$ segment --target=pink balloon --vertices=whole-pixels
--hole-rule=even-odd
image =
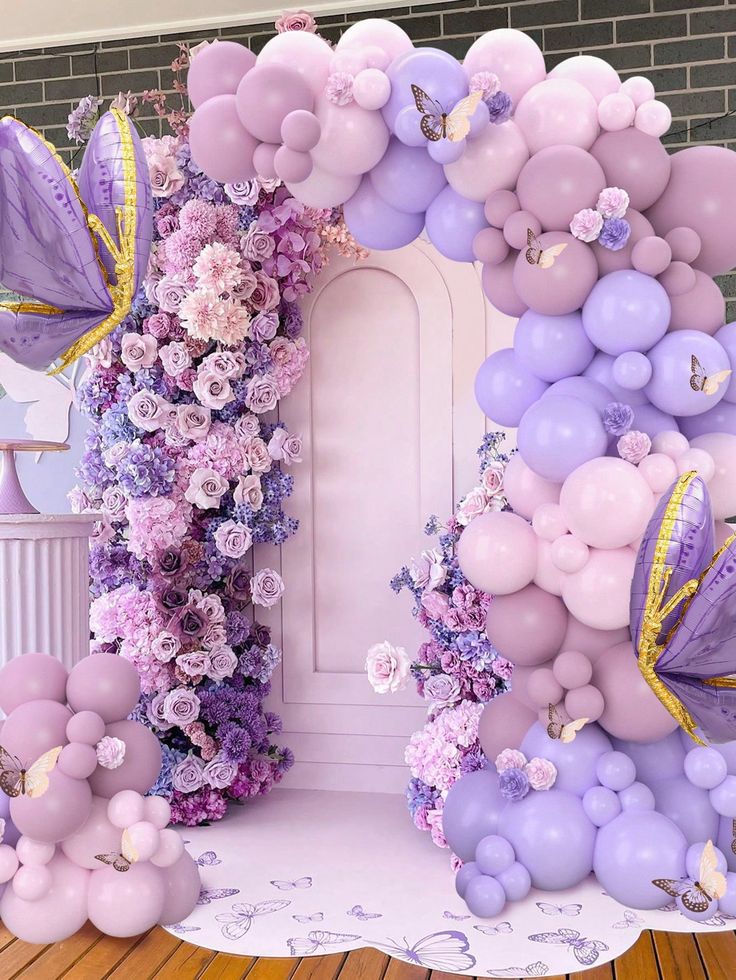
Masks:
[[[650,100],[643,103],[637,108],[635,118],[635,127],[642,132],[652,137],[658,138],[664,135],[670,127],[672,120],[672,115],[670,109],[665,103],[658,100]]]
[[[716,549],[721,548],[733,535],[733,525],[720,521],[715,521],[715,543]]]
[[[94,746],[103,738],[105,731],[105,723],[99,714],[93,711],[80,711],[71,717],[66,728],[66,737],[71,742],[76,742]]]
[[[258,56],[257,63],[259,67],[267,65],[278,65],[297,70],[309,85],[316,97],[322,94],[330,71],[330,64],[332,57],[332,49],[326,41],[315,34],[302,31],[292,31],[278,34],[267,42]]]
[[[280,179],[286,182],[299,182],[307,179],[312,172],[313,164],[309,153],[291,149],[286,146],[282,146],[276,152],[274,158],[274,165],[276,172]]]
[[[532,724],[536,722],[536,712],[516,699],[511,693],[494,698],[485,705],[480,718],[478,733],[480,743],[486,758],[493,762],[504,748],[518,748]]]
[[[633,76],[625,80],[621,87],[621,91],[627,95],[634,103],[637,107],[645,102],[655,98],[655,89],[653,83],[647,78],[643,76]]]
[[[625,219],[629,222],[631,229],[631,234],[625,246],[618,250],[611,250],[595,242],[591,246],[597,262],[600,275],[602,276],[614,271],[632,268],[631,256],[634,247],[642,238],[654,236],[654,231],[649,221],[641,214],[632,208],[628,208]]]
[[[314,106],[314,96],[308,83],[293,66],[289,67],[279,64],[259,64],[244,76],[237,89],[236,98],[237,112],[242,126],[259,141],[276,144],[281,142],[282,124],[291,113],[302,110],[310,113]]]
[[[567,692],[564,702],[565,711],[573,719],[586,718],[591,722],[599,721],[605,707],[603,696],[599,690],[591,685],[586,685]]]
[[[598,277],[598,267],[592,251],[589,246],[567,233],[557,231],[544,233],[538,240],[543,250],[562,243],[567,246],[548,268],[542,268],[540,264],[529,264],[524,251],[519,253],[516,259],[513,278],[514,286],[521,300],[537,312],[552,315],[561,315],[573,312],[581,308]]]
[[[569,615],[568,628],[563,643],[563,649],[580,651],[594,663],[607,649],[629,638],[628,626],[611,631],[601,631],[585,625],[573,616]]]
[[[196,51],[191,60],[187,78],[187,89],[192,105],[196,108],[212,97],[225,94],[234,94],[243,76],[252,69],[256,62],[256,55],[244,45],[236,42],[218,40]]]
[[[564,534],[556,539],[552,544],[551,551],[551,558],[556,567],[561,571],[570,574],[580,571],[585,565],[589,558],[589,548],[583,541],[571,534]]]
[[[616,92],[605,96],[600,102],[598,108],[598,120],[602,129],[611,132],[623,130],[631,126],[635,118],[636,108],[631,98],[623,92]]]
[[[18,869],[19,865],[19,860],[15,849],[7,844],[0,844],[0,884],[4,884],[9,881],[14,876]],[[0,896],[3,891],[0,888]]]
[[[541,224],[534,214],[528,211],[520,210],[508,217],[503,227],[503,236],[507,243],[516,250],[527,249],[528,231],[531,230],[533,234],[538,236],[541,232]]]
[[[542,53],[532,38],[520,31],[506,28],[501,28],[482,34],[471,46],[464,57],[463,68],[469,81],[477,72],[493,72],[499,77],[502,90],[509,94],[515,106],[530,88],[546,78],[546,67]]]
[[[25,836],[21,836],[16,845],[16,853],[19,860],[23,865],[44,865],[48,864],[56,852],[56,846],[52,843],[42,842],[36,841],[31,838]]]
[[[89,814],[84,824],[75,832],[61,842],[60,847],[64,854],[78,866],[91,870],[100,869],[103,865],[94,858],[96,854],[118,853],[121,847],[121,829],[113,825],[107,817],[107,800],[100,797],[93,797]]]
[[[555,503],[542,503],[534,509],[532,520],[532,525],[537,535],[546,541],[553,542],[567,533],[569,529],[566,523],[560,506]]]
[[[74,711],[91,710],[100,715],[106,723],[118,721],[125,718],[134,709],[140,695],[140,682],[138,674],[132,663],[125,658],[114,654],[99,653],[84,658],[77,663],[71,671],[67,685],[67,700]]]
[[[626,189],[630,196],[631,208],[639,211],[650,207],[660,196],[667,186],[671,171],[671,159],[665,148],[658,139],[649,136],[632,127],[621,131],[601,134],[591,148],[591,152],[605,171],[606,184]]]
[[[552,669],[555,677],[562,686],[569,690],[582,687],[590,683],[592,676],[592,662],[588,657],[578,651],[568,650],[559,654],[555,659]]]
[[[596,101],[587,89],[577,82],[566,79],[548,78],[529,89],[516,106],[514,120],[522,132],[531,152],[535,153],[544,148],[562,143],[581,147],[587,150],[592,146],[599,133]]]
[[[700,436],[691,441],[691,447],[703,450],[713,458],[716,472],[708,484],[715,520],[723,520],[736,514],[736,435],[718,432]]]
[[[171,819],[171,808],[169,803],[164,797],[158,796],[151,796],[145,798],[143,802],[143,819],[150,822],[160,830],[166,828]]]
[[[671,248],[665,240],[656,236],[648,236],[640,239],[633,247],[631,253],[631,258],[634,269],[647,275],[656,276],[665,271],[670,264],[672,257]]]
[[[147,801],[140,793],[133,790],[121,790],[109,799],[107,810],[107,817],[113,825],[121,830],[137,822],[147,819],[146,811]],[[158,799],[151,796],[151,800]]]
[[[13,879],[12,887],[17,897],[28,902],[35,902],[42,898],[49,893],[52,887],[52,875],[49,869],[43,865],[32,865],[20,867]]]
[[[671,301],[671,316],[669,330],[695,329],[713,336],[724,325],[726,318],[726,310],[725,299],[716,282],[709,276],[698,270],[692,270],[695,280],[692,290],[677,294]]]
[[[413,49],[413,43],[404,30],[397,24],[388,20],[376,18],[367,18],[349,27],[341,36],[337,44],[336,50],[341,53],[356,48],[360,50],[376,47],[383,51],[392,60]]]
[[[509,246],[505,240],[502,232],[498,229],[489,227],[481,230],[475,237],[473,241],[473,250],[475,258],[479,261],[491,265],[497,265],[504,261],[509,254]]]
[[[677,431],[669,430],[660,433],[655,436],[652,441],[652,453],[663,454],[675,460],[684,452],[689,448],[689,443],[686,437]]]
[[[678,473],[682,475],[693,470],[697,472],[703,479],[708,484],[715,474],[715,463],[712,456],[708,453],[701,449],[695,448],[691,448],[680,457],[677,462]]]
[[[60,770],[70,777],[78,779],[87,779],[94,771],[97,765],[97,755],[94,747],[83,743],[72,743],[64,746],[58,761],[58,766]]]
[[[66,691],[67,670],[60,661],[46,654],[29,653],[10,660],[0,671],[0,708],[7,716],[18,706],[27,702],[41,699],[66,704]]]
[[[665,271],[660,275],[658,280],[667,292],[671,300],[676,296],[680,296],[695,288],[696,282],[696,271],[689,265],[681,261],[673,261]]]
[[[450,185],[459,193],[472,200],[484,202],[492,192],[503,189],[512,190],[523,167],[529,158],[529,151],[525,140],[518,126],[512,120],[500,125],[487,125],[479,136],[467,142],[465,151],[460,159],[445,166],[445,174]]]
[[[615,737],[637,742],[653,742],[663,738],[678,727],[677,723],[661,703],[646,682],[639,669],[636,654],[630,642],[624,642],[613,647],[596,662],[594,669],[594,685],[601,691],[605,704],[604,710],[598,721],[604,730]]]
[[[67,707],[55,701],[40,699],[23,703],[14,709],[5,721],[0,732],[0,744],[10,753],[18,758],[28,767],[50,749],[66,744],[66,729],[71,713]]]
[[[102,933],[117,937],[132,937],[148,931],[158,922],[163,910],[166,892],[162,871],[150,863],[133,863],[126,873],[118,873],[111,866],[92,872],[89,887],[89,919]]]
[[[368,111],[353,103],[346,106],[337,106],[323,98],[318,101],[316,113],[321,125],[321,139],[312,151],[312,157],[316,166],[328,173],[340,176],[354,176],[368,172],[380,161],[387,149],[390,135],[381,113]]]
[[[528,694],[536,707],[541,710],[551,704],[556,706],[563,698],[564,692],[562,687],[555,677],[552,670],[548,668],[539,668],[530,675],[527,688]]]
[[[152,863],[158,867],[165,868],[171,867],[178,862],[184,852],[184,844],[182,839],[178,833],[174,830],[169,828],[159,831],[158,847],[150,859]]]
[[[309,177],[301,182],[287,184],[288,189],[297,200],[310,207],[322,209],[332,208],[345,202],[353,196],[359,188],[361,180],[360,176],[337,176],[315,167]]]
[[[629,595],[636,555],[632,549],[626,547],[614,549],[591,549],[589,560],[580,572],[567,576],[563,584],[563,599],[570,613],[583,623],[596,629],[605,630],[619,629],[629,623]]]
[[[561,485],[545,480],[528,467],[519,453],[515,453],[510,458],[504,473],[504,492],[507,499],[514,512],[530,521],[538,508],[545,504],[559,504]]]
[[[122,789],[132,789],[143,794],[150,789],[158,777],[161,766],[161,752],[159,740],[150,729],[137,721],[125,720],[108,725],[106,731],[107,736],[116,737],[125,742],[126,748],[124,760],[120,766],[111,770],[99,766],[89,778],[89,782],[95,795],[110,798]]]
[[[60,771],[57,766],[49,775],[49,786],[44,794],[33,799],[23,794],[10,801],[10,813],[13,823],[20,832],[38,841],[53,843],[62,841],[82,827],[88,818],[91,808],[92,794],[87,781],[72,778]]]
[[[515,212],[520,209],[519,199],[514,192],[510,190],[499,190],[492,193],[485,202],[484,211],[485,216],[490,225],[498,229],[502,229],[508,217]]]
[[[644,531],[653,511],[653,502],[651,489],[637,467],[621,459],[604,457],[587,461],[571,473],[564,482],[560,496],[560,503],[566,522],[574,535],[591,547],[607,549],[621,548],[640,537]]]
[[[293,150],[304,152],[311,150],[318,143],[321,133],[321,127],[317,118],[313,113],[302,109],[298,109],[289,113],[283,120],[280,133],[281,139],[286,146]]]
[[[542,539],[538,539],[538,545],[537,566],[534,577],[534,583],[546,592],[556,596],[561,596],[566,575],[557,568],[552,560],[551,551],[552,547],[551,543]]]
[[[253,165],[256,173],[260,176],[267,179],[273,179],[277,177],[275,166],[275,155],[280,146],[268,143],[260,143],[253,152]]]
[[[6,928],[24,942],[42,944],[61,942],[79,931],[87,919],[87,903],[90,872],[75,865],[61,853],[57,853],[46,867],[51,874],[51,888],[45,896],[37,901],[29,902],[18,897],[12,888],[7,887],[0,901],[0,916]]]
[[[564,78],[580,83],[591,93],[597,102],[619,91],[621,85],[621,81],[615,69],[604,59],[588,55],[578,55],[566,59],[555,66],[549,73],[549,78]]]
[[[676,480],[678,472],[676,463],[673,459],[663,453],[651,453],[642,460],[638,467],[639,471],[646,481],[653,492],[658,494],[662,493]]]
[[[685,263],[693,262],[699,256],[702,246],[702,242],[700,237],[693,229],[683,226],[673,228],[665,237],[672,250],[673,259]]]
[[[568,145],[548,146],[533,155],[524,166],[518,177],[517,193],[521,207],[535,214],[545,231],[554,230],[568,230],[573,214],[582,209],[595,207],[600,192],[606,185],[606,179],[602,167],[591,154],[577,146]]]
[[[162,870],[165,892],[163,909],[159,917],[159,924],[168,925],[182,921],[191,913],[195,906],[200,893],[201,885],[199,870],[198,866],[188,853],[184,852],[175,864]]]
[[[482,272],[482,286],[485,294],[491,302],[500,312],[513,317],[520,317],[528,308],[527,304],[523,302],[516,291],[513,280],[516,263],[517,253],[512,251],[505,260],[497,265],[484,265]]]
[[[391,83],[384,71],[374,68],[366,68],[358,73],[355,77],[353,85],[353,96],[357,104],[362,108],[368,110],[377,110],[381,108],[388,102],[391,92]]]
[[[513,594],[496,596],[491,603],[486,620],[486,631],[494,646],[505,658],[516,664],[535,666],[542,664],[559,652],[567,627],[568,616],[563,603],[559,598],[544,591],[536,585],[531,584]]]
[[[464,575],[478,588],[491,594],[506,595],[522,589],[532,581],[536,566],[537,539],[530,525],[515,513],[498,511],[485,513],[474,519],[463,531],[458,543],[458,559]]]
[[[258,142],[243,126],[237,113],[236,96],[227,94],[209,99],[195,111],[189,122],[189,140],[192,158],[210,178],[223,183],[244,181],[255,176],[253,164],[253,155]]]
[[[142,862],[150,860],[157,851],[159,847],[159,830],[150,822],[143,820],[130,825],[127,829],[131,843],[138,856],[138,860]]]

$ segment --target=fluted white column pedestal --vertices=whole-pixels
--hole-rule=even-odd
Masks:
[[[69,668],[89,652],[89,541],[96,515],[0,514],[0,667],[16,656],[31,652],[47,653],[59,659]]]

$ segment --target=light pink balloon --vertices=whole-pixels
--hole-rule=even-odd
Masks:
[[[162,871],[150,863],[133,863],[126,873],[119,873],[111,867],[105,867],[91,873],[88,901],[90,921],[104,934],[117,937],[132,937],[148,931],[159,921],[164,905],[166,890]]]
[[[565,521],[563,513],[559,505],[555,503],[542,503],[534,509],[532,520],[532,525],[537,535],[547,541],[552,542],[566,534],[569,529]]]
[[[678,474],[683,474],[694,470],[699,474],[706,483],[710,482],[715,474],[715,462],[713,458],[710,454],[699,448],[693,447],[681,455],[677,461]]]
[[[657,236],[648,236],[642,238],[634,244],[631,253],[632,266],[638,271],[650,276],[658,276],[669,267],[672,257],[671,247],[664,239]]]
[[[153,864],[162,868],[167,868],[172,866],[178,862],[184,852],[184,844],[182,838],[175,830],[168,828],[160,831],[159,836],[158,847],[150,859]]]
[[[272,179],[276,178],[275,161],[275,155],[280,146],[268,143],[260,143],[253,152],[253,165],[256,172],[259,176],[268,179]]]
[[[23,865],[47,865],[56,852],[56,844],[37,841],[25,836],[21,836],[16,845],[16,854]]]
[[[319,121],[313,113],[302,109],[298,109],[289,113],[284,119],[281,125],[280,134],[283,143],[291,149],[302,152],[310,151],[318,143],[321,132]]]
[[[258,142],[243,126],[237,113],[236,96],[227,94],[209,99],[196,110],[189,122],[189,139],[192,158],[210,178],[223,183],[244,181],[256,176],[252,158]]]
[[[533,583],[510,595],[496,596],[491,603],[486,620],[486,631],[494,646],[502,656],[514,663],[526,666],[537,666],[544,663],[559,652],[567,627],[568,616],[563,603],[557,596],[547,593]]]
[[[482,272],[482,286],[485,294],[497,310],[509,316],[520,317],[529,307],[521,300],[514,286],[513,279],[516,262],[517,254],[514,250],[498,265],[484,265]]]
[[[588,55],[577,55],[564,60],[554,67],[549,73],[549,78],[563,78],[577,82],[584,86],[599,103],[606,97],[618,92],[621,85],[621,81],[615,69],[604,59]]]
[[[64,854],[78,866],[92,870],[96,870],[102,867],[102,863],[94,859],[96,854],[119,853],[121,846],[121,829],[113,825],[107,817],[108,800],[100,797],[93,797],[89,816],[81,828],[61,842],[60,847]]]
[[[311,112],[314,106],[314,96],[308,83],[294,68],[276,64],[259,65],[244,76],[236,91],[236,106],[240,121],[250,134],[258,140],[274,144],[280,142],[282,125],[291,113],[299,111]]]
[[[594,669],[593,683],[603,695],[605,708],[598,722],[604,730],[614,737],[639,742],[652,742],[660,740],[678,727],[677,723],[648,686],[638,667],[636,654],[631,642],[624,642],[613,647],[597,660]]]
[[[461,534],[457,551],[459,563],[464,575],[476,587],[491,594],[506,595],[522,589],[532,581],[536,569],[537,551],[537,539],[530,524],[517,515],[510,512],[497,511],[484,513],[472,521]]]
[[[62,841],[83,826],[90,814],[92,795],[88,782],[84,780],[74,779],[64,774],[57,767],[49,774],[49,786],[44,794],[33,799],[25,795],[12,799],[10,805],[10,813],[12,821],[20,832],[38,841],[53,843]]]
[[[554,145],[546,148],[534,154],[524,166],[519,175],[517,190],[520,206],[536,216],[544,230],[568,230],[571,219],[576,212],[582,209],[595,207],[600,192],[606,185],[606,179],[602,167],[592,155],[580,147],[567,145]]]
[[[583,623],[596,629],[605,630],[619,629],[629,623],[629,596],[636,555],[630,547],[614,549],[591,549],[589,560],[580,572],[567,576],[563,584],[563,599],[570,613]]]
[[[281,146],[274,155],[274,166],[277,174],[282,181],[297,182],[307,179],[312,172],[313,164],[309,153],[291,149],[286,146]]]
[[[28,902],[18,897],[11,888],[6,888],[0,900],[0,916],[6,928],[25,943],[46,944],[60,942],[77,932],[84,924],[87,918],[87,903],[90,872],[75,865],[61,853],[57,853],[47,866],[51,874],[52,882],[50,891],[38,901]]]
[[[310,175],[305,181],[288,184],[288,189],[293,196],[307,206],[322,209],[332,208],[343,203],[353,196],[360,185],[361,180],[360,176],[338,176],[327,172],[315,166]]]
[[[527,519],[531,519],[539,507],[544,504],[558,504],[561,486],[546,480],[539,476],[527,466],[519,453],[515,453],[510,458],[504,473],[504,492],[507,499],[514,512]]]
[[[55,701],[40,699],[23,703],[14,709],[5,721],[0,732],[0,744],[10,753],[18,758],[28,767],[44,753],[55,747],[62,746],[66,743],[66,726],[72,714],[67,707]]]
[[[651,489],[636,467],[622,459],[603,457],[588,461],[573,471],[563,484],[560,496],[560,504],[567,524],[574,535],[591,547],[607,549],[621,548],[638,538],[644,531],[653,511],[653,502]]]
[[[518,126],[512,120],[500,125],[490,125],[485,127],[477,138],[468,140],[465,151],[458,161],[445,165],[445,174],[450,185],[459,193],[471,200],[482,202],[494,191],[514,188],[521,169],[529,158],[529,151],[525,140]]]
[[[642,103],[636,110],[635,123],[636,128],[647,135],[658,138],[664,135],[670,127],[672,120],[671,110],[664,102],[654,99]]]
[[[533,86],[523,97],[516,107],[514,120],[521,130],[532,153],[562,143],[590,149],[599,133],[596,100],[585,87],[575,81],[564,79],[550,78]]]
[[[132,789],[143,794],[150,789],[158,777],[161,766],[161,751],[158,739],[149,728],[134,720],[124,720],[107,726],[106,735],[124,740],[126,747],[125,757],[121,765],[112,770],[98,766],[89,779],[89,784],[96,795],[110,798],[123,789]]]
[[[665,455],[675,460],[684,452],[689,448],[689,443],[686,437],[678,431],[670,430],[666,430],[655,436],[652,440],[652,452]]]
[[[495,698],[486,704],[480,718],[478,733],[480,743],[486,758],[493,762],[504,748],[518,748],[527,732],[536,719],[536,712],[521,702],[513,695],[509,693]]]
[[[66,703],[66,682],[68,673],[62,662],[46,654],[28,653],[12,659],[0,670],[0,709],[8,715],[21,704],[38,699],[56,701],[62,704]]]
[[[269,40],[259,54],[257,61],[257,65],[276,64],[295,69],[308,83],[316,96],[321,95],[329,74],[332,50],[327,42],[315,34],[302,31],[291,31],[278,34]]]
[[[256,64],[256,55],[243,44],[218,40],[198,50],[193,54],[187,76],[187,89],[192,105],[196,108],[212,97],[225,94],[234,94],[242,78]]]
[[[691,442],[691,447],[702,449],[714,459],[715,473],[708,485],[715,520],[723,520],[736,514],[736,436],[728,433],[712,433],[695,438]]]
[[[720,548],[734,535],[734,529],[732,524],[728,524],[722,521],[715,521],[715,542],[716,550]]]
[[[146,819],[146,806],[147,800],[139,792],[132,790],[121,790],[109,799],[107,810],[107,817],[113,825],[121,830],[137,822]]]
[[[386,53],[391,61],[413,49],[413,43],[406,33],[399,25],[388,20],[376,18],[370,18],[360,21],[347,29],[341,36],[337,44],[336,50],[341,53],[356,48],[364,50],[370,47],[377,47]]]
[[[18,869],[19,865],[19,860],[15,849],[7,844],[0,844],[0,884],[6,883],[14,876]]]
[[[159,924],[168,925],[182,921],[193,911],[200,893],[201,885],[199,867],[187,852],[184,852],[175,864],[162,870],[165,893],[163,909],[159,918]]]
[[[625,129],[632,125],[636,111],[636,107],[630,97],[621,91],[605,96],[600,102],[598,108],[598,121],[603,130],[613,132]]]
[[[353,96],[357,104],[365,110],[376,110],[381,108],[387,103],[391,93],[391,83],[384,71],[374,68],[366,68],[356,75],[353,85]]]
[[[380,161],[387,149],[390,135],[381,113],[366,110],[354,103],[344,106],[337,106],[322,97],[317,103],[315,113],[321,124],[321,134],[320,141],[311,152],[315,165],[328,173],[343,177],[360,175],[369,171]]]
[[[537,566],[534,577],[534,584],[552,595],[561,596],[566,575],[557,568],[552,560],[551,552],[552,544],[542,539],[538,539],[538,545]]]
[[[613,646],[629,638],[628,626],[611,631],[601,631],[585,625],[570,614],[568,622],[568,628],[563,643],[563,649],[581,651],[594,663],[604,652]]]
[[[625,80],[621,87],[621,91],[631,98],[634,103],[637,107],[643,103],[655,98],[655,89],[653,83],[647,78],[643,76],[634,76]]]
[[[49,869],[43,865],[32,865],[20,867],[13,878],[12,887],[17,897],[29,902],[35,902],[42,898],[49,893],[52,887],[52,875]]]
[[[171,808],[169,803],[164,797],[158,796],[145,797],[143,804],[143,819],[152,823],[160,830],[166,828],[171,818]]]
[[[133,847],[138,856],[138,860],[142,862],[150,860],[157,851],[160,843],[159,839],[160,831],[151,823],[144,820],[132,824],[127,830]]]
[[[725,299],[717,284],[710,276],[698,270],[691,270],[695,280],[692,289],[678,294],[671,299],[671,316],[669,330],[695,329],[713,336],[726,322],[726,310]]]
[[[556,705],[563,699],[564,692],[562,687],[550,668],[539,668],[530,675],[527,690],[530,698],[538,709],[546,708],[549,704]]]
[[[516,106],[523,96],[532,87],[546,78],[546,68],[542,52],[532,38],[520,31],[512,29],[501,28],[482,34],[471,46],[464,57],[463,66],[469,81],[476,72],[493,72],[499,77],[502,90],[510,95]]]
[[[650,488],[654,493],[661,494],[676,480],[678,472],[676,463],[673,459],[663,453],[651,453],[642,460],[638,467],[639,471],[647,482]]]
[[[551,555],[552,562],[560,571],[570,574],[580,571],[585,565],[589,558],[589,548],[583,541],[571,534],[564,534],[552,542]]]

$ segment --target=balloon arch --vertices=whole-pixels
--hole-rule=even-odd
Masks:
[[[358,242],[371,249],[400,249],[422,233],[450,260],[483,263],[483,289],[496,308],[519,319],[512,348],[492,354],[478,370],[475,396],[490,421],[518,429],[518,449],[504,476],[510,509],[479,514],[461,535],[458,554],[463,574],[478,588],[493,594],[487,632],[500,652],[515,664],[512,693],[488,703],[481,721],[481,743],[494,768],[466,775],[451,789],[444,808],[444,835],[463,864],[456,885],[473,913],[490,917],[534,886],[553,890],[573,886],[594,870],[609,895],[634,908],[661,908],[673,899],[691,919],[736,913],[736,843],[731,840],[736,807],[736,752],[696,745],[677,728],[721,742],[736,735],[733,671],[735,545],[725,520],[736,511],[736,329],[725,323],[725,304],[714,277],[736,264],[736,155],[720,146],[693,146],[669,155],[661,141],[672,119],[646,77],[625,80],[600,57],[574,56],[548,72],[536,42],[517,30],[493,30],[473,42],[462,64],[441,49],[417,48],[395,23],[368,19],[346,30],[335,48],[309,31],[286,32],[269,41],[258,56],[232,41],[201,46],[194,54],[189,77],[192,157],[211,178],[234,185],[258,175],[283,179],[296,199],[315,208],[343,207],[346,223]]]

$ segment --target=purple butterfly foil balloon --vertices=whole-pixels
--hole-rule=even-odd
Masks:
[[[704,481],[694,471],[681,476],[663,496],[643,537],[631,589],[631,634],[638,653],[639,666],[650,687],[682,727],[698,742],[702,742],[696,729],[712,742],[727,741],[736,738],[736,665],[736,536],[732,536],[714,556],[714,528],[710,501]]]
[[[11,116],[0,119],[0,280],[6,288],[27,298],[20,302],[0,304],[0,348],[17,362],[34,369],[45,369],[60,357],[57,373],[93,347],[125,319],[145,273],[152,235],[152,194],[142,145],[129,116],[114,108],[99,119],[85,152],[77,181],[51,145],[39,134]]]

